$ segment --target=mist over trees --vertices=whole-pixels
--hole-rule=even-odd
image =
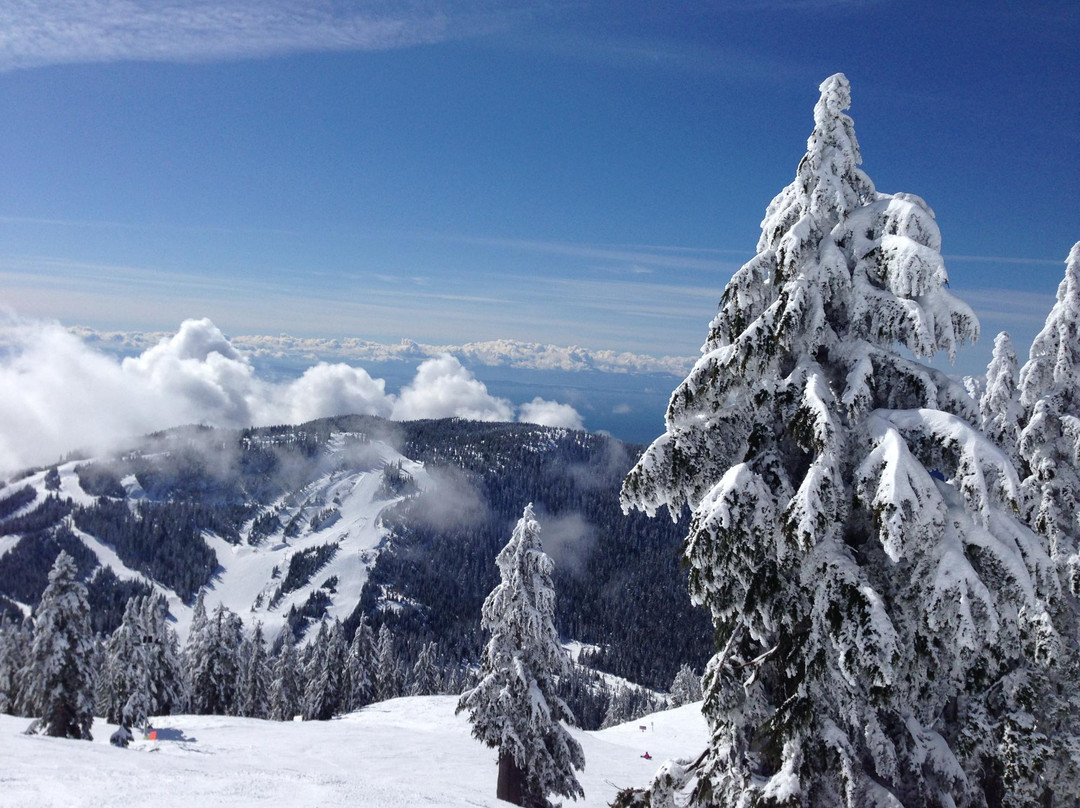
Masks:
[[[296,493],[312,482],[346,469],[379,473],[389,508],[379,517],[391,535],[376,557],[355,612],[345,620],[346,637],[366,618],[375,632],[387,621],[411,666],[426,643],[437,642],[442,660],[477,659],[484,642],[475,615],[494,582],[492,562],[526,499],[534,501],[549,530],[549,549],[559,562],[555,575],[560,597],[555,621],[561,635],[588,644],[587,663],[657,690],[665,690],[683,661],[700,668],[706,659],[710,633],[707,617],[684,597],[686,573],[679,568],[677,547],[683,527],[620,512],[616,494],[637,450],[605,436],[522,424],[479,423],[455,420],[397,424],[362,416],[248,430],[184,428],[151,435],[128,453],[65,465],[64,486],[92,478],[102,493],[90,501],[73,502],[61,487],[48,497],[16,485],[0,493],[0,508],[16,493],[18,504],[0,524],[0,532],[13,536],[16,544],[0,557],[0,609],[17,619],[38,601],[54,556],[63,548],[75,557],[88,588],[94,631],[110,635],[120,623],[127,599],[152,591],[137,577],[118,577],[81,541],[81,531],[109,545],[130,569],[190,599],[222,569],[205,535],[259,548],[291,543],[307,531],[335,524],[334,503],[314,503]],[[288,597],[285,616],[298,639],[336,603],[336,580],[319,572],[340,555],[330,531],[327,540],[290,551],[257,608],[273,608]],[[424,494],[398,463],[384,464],[371,454],[374,441],[385,441],[432,471],[443,493]],[[381,608],[385,598],[408,592],[393,611]],[[344,434],[349,436],[342,455],[327,451]],[[122,479],[132,491],[123,498],[113,497]]]

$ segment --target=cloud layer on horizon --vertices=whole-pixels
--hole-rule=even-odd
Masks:
[[[337,363],[318,362],[292,381],[276,383],[259,378],[249,358],[208,319],[186,320],[175,335],[165,337],[137,355],[118,360],[95,349],[58,324],[9,316],[0,317],[0,472],[53,462],[74,450],[103,451],[125,439],[176,425],[198,423],[227,427],[292,423],[341,414],[370,414],[402,420],[458,416],[476,420],[515,420],[515,410],[509,401],[494,396],[454,357],[446,353],[421,362],[412,381],[396,396],[386,392],[384,380],[372,378],[363,368]],[[571,406],[538,398],[522,407],[517,420],[551,426],[583,428],[581,416]]]
[[[506,339],[472,342],[461,345],[433,345],[407,340],[392,344],[354,338],[305,338],[281,335],[237,335],[229,338],[231,344],[252,358],[285,359],[304,359],[308,361],[363,362],[414,361],[450,353],[475,366],[504,367],[533,370],[594,371],[609,373],[658,373],[683,377],[693,365],[694,357],[678,356],[658,357],[624,351],[586,349],[579,346],[563,346]],[[103,331],[75,325],[67,330],[86,342],[110,353],[126,355],[145,351],[171,335],[165,332]]]

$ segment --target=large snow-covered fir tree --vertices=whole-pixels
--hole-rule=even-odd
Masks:
[[[1023,429],[1020,438],[1020,453],[1026,477],[1023,481],[1025,510],[1029,524],[1049,539],[1051,554],[1073,593],[1080,594],[1080,246],[1080,241],[1073,246],[1067,259],[1065,276],[1058,286],[1056,302],[1031,346],[1029,358],[1020,372],[1020,399],[1025,412]]]
[[[498,798],[518,805],[546,807],[548,793],[575,798],[584,794],[573,770],[585,767],[581,747],[560,722],[573,720],[569,709],[556,692],[556,678],[567,671],[569,663],[554,626],[555,594],[552,583],[553,561],[541,550],[540,529],[531,504],[526,507],[508,542],[495,559],[502,579],[483,602],[481,626],[491,635],[483,655],[479,683],[461,695],[457,711],[468,710],[474,737],[499,751]]]
[[[144,630],[144,652],[154,700],[151,706],[153,715],[166,715],[178,710],[184,703],[185,691],[178,636],[170,625],[167,602],[162,595],[143,597],[141,619]]]
[[[91,666],[93,640],[90,627],[86,588],[77,580],[77,569],[74,559],[61,550],[48,576],[48,584],[35,611],[33,640],[26,666],[23,670],[23,698],[28,713],[37,717],[27,732],[90,740],[94,701],[93,676]]]
[[[849,81],[839,73],[823,82],[807,150],[792,182],[768,206],[756,255],[728,282],[698,362],[670,399],[664,434],[652,444],[624,482],[623,508],[694,513],[684,549],[693,599],[711,610],[719,645],[704,674],[704,711],[711,728],[711,745],[697,764],[665,766],[649,794],[624,793],[623,804],[669,805],[685,784],[694,804],[724,806],[969,806],[1030,804],[1069,784],[1047,782],[1050,742],[1033,719],[1032,681],[1045,681],[1045,663],[1059,643],[1047,606],[1058,595],[1057,580],[1041,539],[1013,517],[1020,484],[1008,457],[979,431],[977,410],[963,389],[921,361],[978,336],[973,312],[948,292],[937,224],[927,203],[912,194],[880,194],[864,172],[851,118]]]
[[[183,679],[177,648],[178,642],[175,633],[167,622],[167,605],[163,597],[135,597],[128,601],[121,623],[106,643],[103,662],[97,683],[97,702],[108,721],[128,726],[145,726],[151,716],[169,714],[183,702]]]

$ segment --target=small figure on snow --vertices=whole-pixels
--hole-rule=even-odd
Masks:
[[[641,757],[647,760],[651,760],[653,758],[652,757],[647,750]]]
[[[131,731],[125,726],[121,725],[110,737],[110,743],[114,746],[122,748],[127,748],[133,737]]]

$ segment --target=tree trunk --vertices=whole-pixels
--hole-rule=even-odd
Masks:
[[[517,765],[512,755],[504,751],[500,751],[497,787],[497,798],[516,805],[523,805],[524,789],[524,773]]]

